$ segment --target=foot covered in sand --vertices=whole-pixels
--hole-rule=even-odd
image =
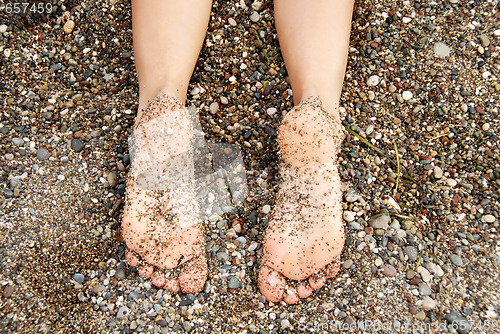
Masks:
[[[122,235],[127,245],[126,257],[129,264],[137,268],[140,275],[146,279],[151,278],[153,284],[173,292],[196,293],[202,290],[207,276],[207,261],[205,251],[205,237],[200,224],[200,208],[196,195],[192,144],[193,136],[193,127],[188,110],[176,99],[163,94],[154,99],[136,122],[131,139],[130,151],[132,159],[132,168],[127,179],[126,198],[122,222]]]
[[[337,157],[344,135],[338,108],[329,113],[322,105],[318,98],[309,98],[291,110],[284,118],[278,132],[278,140],[281,154],[280,169],[281,180],[276,201],[264,239],[263,257],[258,280],[260,291],[268,301],[277,302],[283,300],[289,304],[295,304],[301,299],[310,296],[313,290],[321,288],[327,279],[335,276],[339,269],[341,252],[344,244],[344,235],[341,200],[342,200],[341,183],[336,164]]]

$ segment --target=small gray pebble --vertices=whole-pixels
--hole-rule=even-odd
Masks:
[[[414,262],[415,261],[417,260],[418,256],[418,250],[413,246],[406,246],[404,249],[404,253],[408,256],[409,260]]]
[[[454,265],[458,266],[462,266],[463,264],[463,262],[460,256],[456,254],[451,254],[450,256],[450,260]]]
[[[472,328],[472,327],[469,321],[458,312],[456,311],[452,311],[445,315],[445,320],[450,324],[455,325],[452,327],[456,328],[457,332],[461,334],[465,334],[469,332]]]
[[[240,283],[239,279],[233,276],[231,277],[230,278],[228,284],[228,288],[235,289],[239,288],[240,287]]]
[[[369,226],[374,228],[375,229],[387,229],[389,226],[390,219],[388,215],[384,214],[380,214],[373,216],[369,219],[368,224]]]
[[[418,286],[418,289],[421,295],[423,296],[427,296],[431,295],[432,291],[428,284],[424,283],[420,283]]]
[[[81,273],[78,273],[74,274],[74,280],[79,283],[81,284],[83,283],[85,278],[84,275],[80,274]]]
[[[24,140],[21,138],[13,138],[12,141],[13,144],[17,146],[22,146],[24,144]]]
[[[78,139],[73,139],[71,142],[71,148],[77,153],[82,151],[84,147],[84,145],[82,141]]]
[[[37,148],[36,157],[41,161],[43,161],[49,159],[50,155],[50,153],[47,149],[43,148],[39,148],[38,150]]]

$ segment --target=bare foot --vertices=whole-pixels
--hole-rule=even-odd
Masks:
[[[280,166],[281,181],[275,205],[264,240],[264,252],[258,280],[260,291],[268,301],[277,302],[283,300],[289,304],[295,304],[302,298],[307,298],[313,290],[321,288],[327,279],[335,276],[339,269],[340,256],[344,243],[344,232],[342,218],[340,180],[336,164],[336,159],[344,136],[338,109],[329,114],[323,107],[317,98],[311,98],[292,109],[284,118],[278,133],[278,139],[282,160]],[[298,282],[287,281],[286,278]]]
[[[126,201],[122,221],[122,234],[129,250],[126,255],[127,260],[130,265],[138,268],[139,275],[147,279],[151,278],[153,284],[174,292],[197,293],[203,288],[207,275],[207,262],[205,252],[205,238],[200,225],[199,205],[196,198],[194,183],[194,167],[192,147],[193,130],[188,111],[177,100],[166,95],[160,95],[153,100],[147,109],[135,123],[131,148],[132,168],[127,181]],[[161,270],[179,268],[179,273],[177,277],[168,272]]]

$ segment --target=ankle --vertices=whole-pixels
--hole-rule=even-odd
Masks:
[[[184,105],[186,100],[187,88],[181,88],[176,85],[167,84],[162,86],[154,88],[150,88],[146,87],[140,90],[139,95],[139,103],[137,117],[139,118],[140,116],[147,108],[154,99],[156,97],[163,95],[167,95],[178,100],[181,105]]]

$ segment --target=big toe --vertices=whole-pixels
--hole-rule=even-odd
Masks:
[[[196,294],[202,290],[206,280],[208,271],[206,256],[205,255],[201,255],[194,258],[185,263],[181,268],[181,272],[178,278],[180,289],[185,293]]]
[[[285,290],[285,279],[283,275],[276,271],[264,265],[262,265],[260,269],[258,281],[259,288],[262,294],[268,301],[275,302],[280,302],[283,298],[283,294]]]

